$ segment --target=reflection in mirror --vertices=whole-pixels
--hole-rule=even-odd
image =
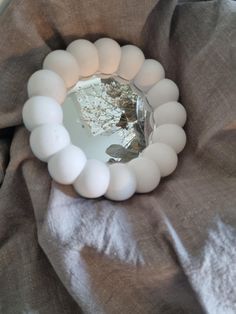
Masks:
[[[79,81],[77,85],[69,91],[66,99],[63,105],[64,119],[64,124],[69,132],[73,144],[83,149],[88,159],[94,158],[105,162],[117,162],[119,161],[126,162],[136,157],[146,147],[144,131],[144,124],[147,113],[144,107],[144,102],[141,96],[136,93],[129,85],[120,83],[112,78],[103,79],[99,77],[93,77],[84,81]]]

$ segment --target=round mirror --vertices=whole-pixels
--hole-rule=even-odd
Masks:
[[[113,78],[102,78],[94,75],[92,78],[78,82],[75,87],[69,91],[63,105],[64,118],[63,122],[70,134],[72,143],[82,149],[85,153],[88,159],[97,159],[104,162],[117,162],[119,161],[126,162],[138,156],[141,151],[146,147],[145,134],[146,134],[144,125],[146,120],[147,111],[145,109],[144,100],[141,95],[129,85],[119,82]]]
[[[183,150],[186,143],[186,135],[183,129],[186,119],[186,109],[178,102],[179,92],[178,86],[171,80],[166,78],[164,68],[158,61],[151,59],[145,59],[143,52],[137,47],[133,45],[126,45],[122,47],[113,39],[102,38],[93,43],[83,39],[74,40],[65,50],[56,50],[49,53],[44,60],[42,69],[32,74],[27,83],[28,98],[23,108],[23,118],[25,125],[30,132],[30,146],[35,156],[42,161],[48,163],[48,169],[51,176],[56,182],[63,184],[72,184],[79,195],[88,198],[97,198],[103,195],[110,200],[119,201],[128,199],[135,193],[147,193],[153,191],[159,184],[160,178],[171,174],[176,168],[178,159],[177,154]]]

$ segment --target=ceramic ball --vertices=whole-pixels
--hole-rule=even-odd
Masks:
[[[73,185],[76,191],[82,196],[88,198],[97,198],[105,194],[106,191],[108,187],[110,178],[110,174],[108,166],[104,163],[98,160],[95,160],[91,159],[89,160],[88,160],[83,170],[76,180],[75,181]]]
[[[30,145],[33,152],[36,157],[42,161],[46,161],[53,155],[70,144],[70,137],[68,132],[63,125],[57,124],[45,124],[34,129],[30,136]]]
[[[76,84],[79,79],[79,67],[77,62],[75,58],[68,52],[64,50],[56,50],[49,53],[44,60],[43,64],[43,68],[49,70],[53,71],[59,75],[64,81],[67,88],[69,88]]]
[[[104,74],[112,74],[116,72],[118,68],[121,56],[121,48],[119,44],[114,40],[109,38],[102,38],[100,39],[99,39],[94,43],[96,47],[98,52],[99,62],[99,72],[103,73]]]
[[[117,75],[118,75],[122,78],[129,81],[133,79],[139,71],[145,60],[143,52],[137,47],[133,45],[126,45],[121,48],[121,57],[119,66],[117,71]]]
[[[172,101],[177,101],[179,97],[179,90],[177,86],[172,80],[167,79],[163,79],[157,83],[148,91],[147,95],[147,99],[151,107],[154,109],[163,104]]]
[[[180,126],[181,127],[183,127],[186,121],[187,117],[186,111],[184,107],[178,102],[172,101],[174,102],[169,102],[162,105],[161,105],[155,109],[154,114],[154,121],[157,126],[159,125],[166,124],[176,124]]]
[[[79,175],[83,169],[86,163],[86,157],[83,151],[79,148],[73,145],[69,145],[58,152],[51,157],[48,162],[48,169],[51,176],[56,182],[63,184],[72,184],[76,179]]]
[[[148,145],[143,151],[141,155],[144,157],[152,159],[157,165],[160,171],[161,176],[164,177],[169,175],[176,169],[178,160],[176,152],[174,151],[172,147],[163,143],[153,143],[155,144]]]
[[[175,150],[177,154],[181,152],[184,148],[186,143],[186,135],[184,131],[180,126],[173,124],[164,124],[159,126],[154,130],[152,139],[154,143],[159,142],[164,143],[170,146]]]
[[[117,163],[109,166],[110,172],[110,182],[107,190],[105,194],[105,197],[111,200],[118,201],[122,201],[128,199],[135,193],[136,187],[136,179],[135,175],[131,169],[126,165],[121,163]]]
[[[99,62],[98,53],[97,49],[95,45],[89,41],[84,39],[78,39],[69,44],[68,48],[67,46],[67,51],[71,53],[74,56],[78,63],[80,71],[80,75],[84,77],[88,77],[95,74],[98,71],[99,67]]]
[[[146,92],[155,84],[161,80],[165,78],[165,72],[163,67],[158,61],[151,59],[146,59],[143,64],[140,70],[135,77],[133,82],[135,86],[139,89],[144,92]]]
[[[31,131],[35,128],[43,124],[45,124],[56,123],[61,124],[63,120],[63,112],[61,106],[56,101],[56,100],[50,97],[44,96],[35,96],[27,100],[23,107],[22,116],[23,114],[23,121],[26,127],[29,131]]]
[[[159,183],[161,178],[159,169],[156,163],[152,160],[145,157],[139,157],[130,161],[128,164],[131,168],[135,174],[136,178],[137,185],[136,186],[136,192],[139,193],[147,193],[152,191],[157,187]]]
[[[47,96],[53,98],[60,104],[62,104],[65,99],[67,93],[65,84],[63,80],[59,75],[54,72],[50,70],[44,70],[46,69],[42,70],[39,70],[32,74],[28,81],[27,88],[29,97],[36,96]]]

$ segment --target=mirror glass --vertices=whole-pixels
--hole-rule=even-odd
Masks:
[[[89,159],[93,158],[110,163],[119,161],[126,162],[136,157],[146,147],[145,134],[145,123],[148,113],[145,109],[145,103],[141,95],[127,84],[123,84],[112,78],[102,78],[95,76],[91,78],[77,83],[75,87],[68,92],[67,97],[63,105],[64,119],[64,124],[70,134],[72,143],[84,150],[86,155]]]

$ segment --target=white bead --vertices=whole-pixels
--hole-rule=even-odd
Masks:
[[[184,107],[178,102],[172,101],[174,102],[169,102],[159,106],[159,107],[155,109],[154,114],[154,121],[157,126],[159,125],[171,123],[169,124],[176,124],[180,126],[181,127],[183,127],[186,121],[187,117],[186,111]]]
[[[109,166],[110,172],[110,182],[107,190],[105,196],[106,197],[111,200],[117,201],[121,201],[125,200],[129,198],[135,193],[136,187],[136,180],[135,175],[132,171],[127,165],[119,163],[115,164],[113,164]]]
[[[26,127],[31,132],[34,128],[39,126],[43,124],[57,123],[59,124],[63,122],[63,112],[61,107],[62,106],[57,103],[55,99],[45,96],[35,96],[27,100],[23,107],[22,116],[23,114],[23,121]]]
[[[84,77],[86,77],[90,76],[94,74],[98,71],[99,65],[98,53],[95,45],[89,41],[84,39],[79,39],[74,41],[67,47],[67,51],[71,53],[74,56],[78,63],[80,71],[80,75]]]
[[[99,62],[99,72],[103,73],[104,74],[112,74],[116,72],[118,68],[121,56],[121,50],[120,46],[115,40],[108,38],[101,38],[94,43],[96,47],[98,52]]]
[[[157,165],[160,171],[161,176],[164,177],[169,175],[175,170],[177,166],[178,158],[176,152],[169,146],[163,143],[155,143],[146,147],[142,153],[142,157],[144,157],[152,159]]]
[[[39,70],[34,73],[29,79],[27,87],[29,97],[36,96],[46,96],[54,98],[59,104],[62,104],[65,99],[67,93],[65,84],[63,80],[59,75],[52,71],[48,70]]]
[[[122,78],[128,80],[132,80],[136,75],[139,71],[145,59],[144,56],[143,52],[137,47],[133,45],[126,45],[121,48],[121,57],[119,67],[117,71],[117,75],[118,75]]]
[[[152,141],[155,143],[155,142],[159,142],[164,143],[170,146],[175,150],[177,154],[181,152],[184,148],[186,143],[186,135],[184,131],[180,126],[173,124],[163,124],[155,129],[153,133]]]
[[[51,176],[56,182],[63,184],[72,184],[76,179],[79,175],[83,169],[86,163],[86,157],[83,151],[79,148],[73,145],[69,145],[58,152],[51,157],[48,162],[48,169]]]
[[[73,185],[76,191],[82,196],[88,198],[97,198],[105,194],[106,191],[108,187],[110,178],[110,174],[109,169],[106,164],[100,161],[91,159],[89,160],[88,160],[82,172],[81,173],[75,181]]]
[[[141,91],[146,92],[155,84],[161,80],[165,78],[165,72],[163,67],[158,61],[151,59],[146,59],[143,64],[140,70],[134,79],[134,85],[141,90]]]
[[[148,91],[147,95],[147,99],[150,105],[154,109],[163,104],[172,101],[177,101],[179,97],[179,90],[176,84],[171,80],[167,79],[163,79],[157,83]]]
[[[147,193],[153,191],[158,185],[160,181],[160,173],[159,169],[154,161],[145,157],[139,157],[130,161],[128,164],[131,168],[135,174],[137,183],[136,190],[137,193]]]
[[[67,146],[70,142],[70,137],[68,131],[62,125],[58,124],[45,124],[34,129],[30,136],[30,145],[33,152],[36,157],[42,161],[47,161],[51,156]]]
[[[64,81],[67,88],[69,88],[76,84],[79,79],[79,67],[77,62],[75,58],[68,52],[64,50],[55,50],[48,54],[44,60],[43,64],[43,68],[46,69],[53,71],[59,75]]]

